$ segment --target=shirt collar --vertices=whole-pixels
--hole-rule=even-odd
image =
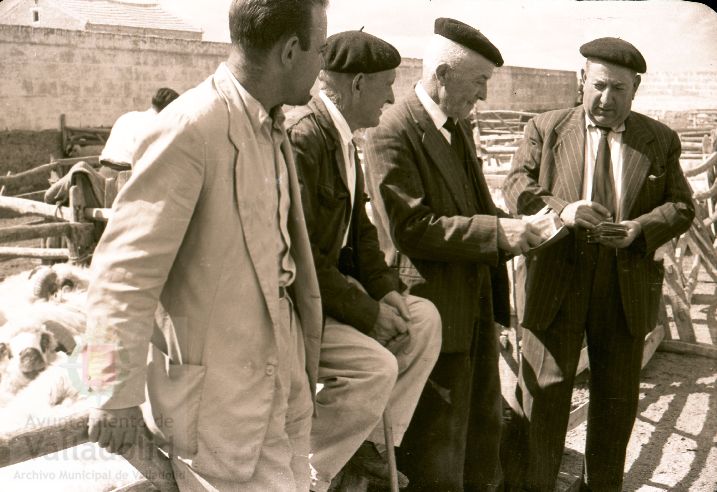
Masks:
[[[261,103],[248,92],[241,84],[225,63],[223,65],[230,78],[235,86],[246,109],[251,126],[255,133],[259,132],[262,127],[268,123],[276,130],[281,130],[284,123],[284,115],[280,106],[271,109],[269,114]]]
[[[353,136],[349,126],[343,115],[333,102],[323,90],[319,90],[319,95],[320,98],[325,105],[334,125],[338,131],[341,139],[344,145],[348,146],[349,143],[352,143]]]
[[[448,118],[436,102],[431,98],[423,87],[419,81],[415,87],[415,91],[416,95],[438,130],[442,129]]]
[[[590,118],[589,114],[585,113],[585,126],[588,131],[593,129],[597,129],[599,127]],[[612,132],[619,133],[623,132],[625,129],[625,124],[623,121],[619,126],[610,129]]]

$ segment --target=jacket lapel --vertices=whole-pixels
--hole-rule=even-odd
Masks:
[[[348,182],[342,149],[340,142],[340,137],[338,132],[324,103],[318,98],[313,98],[309,104],[310,109],[315,113],[317,121],[322,130],[326,136],[327,148],[328,152],[333,154],[334,158],[334,162],[341,177],[343,183],[347,191],[349,191]]]
[[[623,134],[622,191],[620,213],[620,220],[627,218],[643,185],[650,168],[650,161],[647,155],[649,148],[648,144],[654,136],[641,125],[635,124],[634,118],[629,117],[625,122],[625,130]]]
[[[562,186],[559,192],[562,198],[571,203],[580,200],[582,191],[584,167],[585,123],[584,110],[580,105],[562,122],[555,129],[557,136],[553,151],[555,158],[555,166]]]
[[[465,215],[471,215],[470,207],[459,175],[453,172],[449,163],[457,159],[454,154],[449,144],[436,127],[415,93],[411,92],[408,97],[407,103],[408,109],[421,133],[423,147],[442,176],[451,192],[460,212]]]
[[[470,157],[471,163],[473,167],[473,173],[476,179],[476,184],[478,188],[476,197],[479,202],[480,208],[480,212],[486,214],[495,215],[497,210],[491,196],[491,194],[484,176],[482,166],[482,160],[478,158],[476,149],[473,137],[466,124],[461,120],[458,125],[463,137],[464,144]]]
[[[235,196],[243,230],[243,238],[245,242],[270,315],[275,326],[279,325],[279,312],[277,262],[276,255],[266,253],[270,251],[276,251],[275,232],[270,230],[265,217],[272,212],[273,206],[263,184],[264,177],[260,166],[247,164],[259,159],[259,150],[254,138],[246,138],[255,134],[247,115],[247,109],[225,65],[221,65],[214,77],[214,82],[218,92],[226,101],[229,114],[229,137],[237,152],[234,175],[236,192]]]

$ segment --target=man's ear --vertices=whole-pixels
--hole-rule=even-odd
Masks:
[[[298,37],[294,35],[286,39],[283,43],[281,53],[281,61],[283,66],[292,65],[297,56],[298,52],[301,48]]]
[[[437,79],[441,85],[445,85],[447,79],[449,75],[450,70],[450,66],[446,63],[442,63],[436,68],[435,73]]]
[[[361,73],[357,73],[353,78],[352,83],[351,90],[352,88],[352,94],[360,93],[363,89],[365,84],[365,78],[366,80],[365,74]]]
[[[640,74],[636,74],[633,83],[634,87],[633,92],[633,100],[641,81],[641,77]]]
[[[581,68],[580,75],[581,73],[581,79],[583,83],[586,81],[586,73],[584,68]]]

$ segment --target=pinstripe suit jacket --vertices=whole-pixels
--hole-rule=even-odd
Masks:
[[[643,234],[629,247],[617,251],[619,287],[629,329],[636,336],[645,334],[655,326],[664,272],[662,262],[653,260],[654,249],[688,229],[694,216],[690,188],[681,170],[679,160],[681,148],[677,134],[665,125],[632,111],[625,122],[621,208],[623,220],[634,220],[640,223]],[[512,169],[505,181],[503,192],[511,212],[530,215],[547,205],[559,214],[567,204],[581,200],[584,164],[585,116],[582,105],[574,108],[547,112],[536,117],[526,126],[524,139],[514,157]],[[572,232],[557,243],[527,259],[526,302],[523,325],[530,329],[541,330],[550,325],[562,303],[570,301],[568,290],[580,244]]]
[[[382,249],[386,255],[388,264],[398,269],[402,280],[414,294],[431,300],[441,313],[443,327],[443,352],[464,352],[469,350],[477,318],[509,324],[507,276],[497,244],[497,211],[484,178],[474,144],[465,121],[459,122],[468,154],[474,156],[473,163],[479,192],[477,196],[466,175],[463,163],[456,157],[449,144],[437,129],[413,91],[407,98],[397,103],[384,114],[378,127],[367,131],[364,153],[366,164],[366,183],[372,198],[373,216]]]

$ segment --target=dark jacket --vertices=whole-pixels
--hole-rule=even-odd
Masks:
[[[458,122],[476,179],[476,187],[471,185],[463,164],[437,129],[415,94],[412,93],[385,112],[378,127],[368,131],[365,146],[368,188],[373,198],[374,221],[389,264],[399,270],[402,281],[407,284],[412,294],[427,298],[435,304],[442,318],[443,332],[442,352],[466,352],[470,350],[477,322],[510,324],[507,272],[498,246],[497,227],[499,212],[492,201],[467,123]]]
[[[315,97],[308,105],[294,110],[287,117],[287,130],[294,149],[303,205],[321,292],[324,313],[365,333],[373,327],[378,315],[378,301],[387,293],[400,288],[398,277],[386,264],[378,242],[376,230],[367,217],[365,206],[368,198],[364,191],[364,178],[360,163],[356,160],[356,190],[352,213],[339,135],[323,102]],[[346,251],[340,263],[342,241],[347,227],[350,227]],[[345,274],[355,278],[366,290],[367,294],[346,279]]]
[[[621,209],[622,220],[635,220],[641,224],[642,233],[630,247],[617,250],[619,288],[629,329],[636,336],[642,336],[654,328],[661,295],[664,270],[662,262],[653,260],[654,252],[661,245],[689,228],[695,214],[690,188],[682,172],[679,160],[681,147],[677,134],[665,125],[633,111],[625,122]],[[526,125],[525,137],[513,159],[513,167],[504,184],[504,197],[512,212],[531,215],[547,205],[559,214],[566,205],[581,199],[584,163],[585,117],[583,107],[547,112],[536,117]],[[568,288],[573,275],[576,255],[580,254],[580,245],[573,232],[557,243],[529,257],[527,262],[526,303],[522,325],[535,330],[547,329],[563,302],[570,302]]]

